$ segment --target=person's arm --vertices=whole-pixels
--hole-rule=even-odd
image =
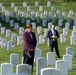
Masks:
[[[58,31],[56,29],[56,36],[55,37],[56,39],[60,37]]]
[[[23,33],[23,38],[24,46],[27,50],[28,46],[28,43],[26,33]]]
[[[52,39],[52,36],[50,34],[50,29],[47,34],[47,38]]]
[[[28,42],[27,38],[26,33],[23,33],[23,37],[24,47],[25,53],[31,58],[32,58],[30,54],[30,51]]]

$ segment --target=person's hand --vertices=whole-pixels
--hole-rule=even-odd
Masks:
[[[53,37],[56,39],[59,37],[57,36]]]
[[[30,54],[30,50],[28,50],[28,54],[27,55],[31,58],[32,58]]]
[[[52,38],[55,38],[55,36],[52,36]]]
[[[52,36],[52,38],[56,39],[58,37],[56,36]]]

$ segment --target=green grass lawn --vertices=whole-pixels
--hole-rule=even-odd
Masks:
[[[51,11],[51,8],[47,7],[46,6],[46,2],[49,0],[0,0],[0,2],[3,2],[3,6],[7,7],[5,8],[11,11],[14,11],[12,10],[14,9],[10,8],[10,4],[11,2],[15,2],[16,4],[16,6],[18,6],[20,10],[25,11],[26,11],[26,6],[24,9],[22,6],[22,2],[26,1],[29,6],[31,6],[31,9],[37,11],[38,11],[38,7],[34,7],[34,3],[35,1],[39,1],[40,3],[39,4],[43,6],[45,10]],[[76,45],[70,45],[70,37],[72,33],[73,21],[70,26],[69,33],[68,31],[68,36],[65,38],[67,39],[65,43],[60,43],[60,39],[58,39],[59,46],[59,50],[60,52],[61,58],[57,58],[57,57],[56,55],[56,60],[61,60],[63,56],[66,52],[66,47],[73,47],[75,52],[74,58],[72,66],[73,67],[72,71],[70,71],[68,75],[76,75]],[[5,50],[7,49],[1,49],[0,47],[0,64],[3,63],[4,63],[10,62],[10,54],[15,53],[19,54],[19,65],[21,63],[21,59],[23,55],[22,53],[23,45],[21,46],[17,46],[15,42],[16,47],[12,50],[10,51]],[[67,13],[70,11],[68,10],[73,10],[75,14],[76,10],[76,2],[72,1],[70,2],[66,2],[62,0],[57,0],[56,2],[52,2],[52,5],[56,6],[57,11],[58,10],[61,10],[61,12],[65,11]],[[42,56],[46,58],[47,51],[48,53],[49,51],[49,47],[47,46],[47,42],[45,41],[46,42],[42,45],[39,45],[39,47],[42,51]],[[0,23],[2,23],[2,26],[6,27],[6,29],[11,29],[12,31],[12,33],[17,33],[15,34],[19,35],[17,30],[16,32],[13,28],[9,27],[9,23],[7,23],[3,21],[0,19]],[[33,75],[36,75],[36,63],[34,63]],[[64,22],[62,27],[61,28],[60,35],[62,33],[62,29],[64,28],[67,17],[66,18]],[[21,24],[21,22],[16,20],[17,19],[13,19],[16,21],[14,22],[19,22],[19,25],[25,27],[25,24]],[[9,40],[10,40],[10,38],[6,38],[5,35],[2,35],[0,34],[1,37],[6,39]],[[37,26],[41,25],[41,23],[39,24],[37,24]],[[74,19],[75,16],[74,15],[72,19]],[[58,23],[59,22],[54,23],[57,25]],[[14,67],[14,73],[16,71]],[[32,31],[36,32],[36,28],[35,30]],[[0,7],[0,11],[1,13],[1,9]],[[37,37],[38,39],[39,34]],[[43,30],[45,29],[44,27]],[[47,38],[46,39],[47,41]]]

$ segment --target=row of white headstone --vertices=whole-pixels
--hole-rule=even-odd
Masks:
[[[76,26],[73,26],[72,36],[70,38],[71,41],[70,42],[71,45],[76,45]]]
[[[12,34],[11,39],[12,40],[7,41],[6,39],[2,39],[0,36],[0,44],[1,48],[7,48],[7,50],[12,50],[15,46],[14,42],[15,43],[17,40],[17,45],[22,45],[23,44],[23,40],[22,36],[17,36],[16,34]]]
[[[51,75],[49,74],[54,75],[68,75],[68,71],[72,71],[72,61],[74,58],[74,48],[70,47],[67,47],[66,50],[66,55],[63,55],[63,60],[58,60],[56,61],[55,57],[55,53],[53,52],[48,52],[47,54],[47,58],[43,58],[42,56],[42,52],[41,49],[36,49],[35,54],[34,62],[36,62],[36,75],[47,75],[45,74]],[[32,67],[26,64],[23,64],[23,58],[22,56],[22,61],[20,65],[19,62],[19,55],[15,53],[14,53],[10,55],[10,63],[2,63],[1,66],[1,75],[14,75],[13,71],[13,67],[16,67],[16,74],[20,73],[20,74],[20,75],[24,75],[24,74],[26,75],[27,72],[27,75],[31,75],[31,70],[32,72],[31,68]],[[47,68],[50,66],[55,66],[55,68]],[[25,73],[23,74],[21,74],[21,73]]]
[[[14,8],[16,3],[15,2],[11,2],[11,8]],[[51,2],[49,1],[47,1],[47,7],[50,7],[51,6]],[[39,7],[39,2],[37,0],[35,3],[36,8],[37,7]],[[27,7],[27,5],[28,7],[27,2],[23,2],[23,7]],[[3,5],[3,3],[0,3],[0,7],[4,6]]]
[[[1,31],[1,35],[6,34],[6,37],[10,37],[12,35],[12,31],[9,29],[4,28],[6,27],[1,27],[0,30]],[[24,31],[24,27],[17,27],[16,24],[14,29],[17,30],[19,30],[19,34],[21,34],[22,35]]]
[[[23,17],[25,16],[26,18],[29,18],[30,17],[32,20],[35,20],[38,17],[42,18],[42,19],[46,17],[46,19],[48,19],[49,22],[49,18],[55,17],[55,18],[59,18],[60,17],[60,20],[64,20],[66,18],[66,12],[62,12],[60,10],[56,10],[55,6],[52,6],[52,10],[49,12],[48,10],[43,10],[43,6],[41,6],[39,7],[39,11],[37,11],[35,12],[35,10],[31,10],[31,7],[30,6],[27,7],[27,11],[25,12],[26,11],[18,10],[18,7],[17,6],[14,8],[14,11],[9,11],[10,10],[4,9],[4,7],[2,7],[2,12],[4,12],[5,13],[5,16],[9,17],[8,16],[10,16],[15,18],[16,17],[16,14],[19,14],[17,15],[19,17],[21,15]],[[69,12],[68,12],[67,21],[70,21],[72,19],[72,15],[74,14],[73,10],[69,10]],[[76,24],[75,20],[74,20],[74,24]],[[54,10],[56,10],[56,12],[53,12]],[[40,11],[42,11],[40,12]],[[7,16],[8,15],[8,16]],[[75,16],[76,16],[76,15]]]
[[[10,37],[11,36],[11,41],[8,41],[8,43],[7,43],[7,50],[12,49],[12,43],[14,43],[15,41],[17,41],[17,45],[22,45],[22,43],[23,41],[22,41],[22,36],[17,36],[16,34],[11,34],[11,30],[6,30],[6,37]],[[40,36],[39,36],[38,44],[44,44],[46,35],[47,36],[48,29],[44,29],[44,35],[42,35],[42,27],[40,26],[37,27],[37,34],[40,34]],[[60,35],[60,42],[65,42],[66,41],[66,37],[68,33],[68,29],[67,28],[63,28],[63,34]],[[3,43],[1,44],[1,48],[6,48],[6,40],[5,39],[2,39],[3,40],[4,40]],[[74,38],[75,36],[73,36],[73,38],[70,40],[70,42],[72,44],[75,45],[76,43],[75,43],[75,38]],[[19,34],[22,34],[24,30],[24,28],[23,27],[20,27],[20,29],[19,29]],[[5,31],[5,28],[3,27],[1,28],[1,34],[4,34]],[[59,30],[60,29],[59,26],[56,26],[56,30]],[[47,45],[49,46],[49,40],[47,40]],[[74,31],[74,28],[75,26],[73,28],[74,33],[76,31]],[[49,28],[50,25],[48,27]],[[36,24],[35,27],[36,27]],[[0,39],[1,40],[1,39]],[[1,41],[2,42],[2,41]],[[10,47],[10,48],[9,47]],[[9,48],[9,49],[8,49]]]

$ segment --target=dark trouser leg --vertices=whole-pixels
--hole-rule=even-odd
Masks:
[[[25,63],[26,56],[25,51],[23,51],[23,61],[24,65]]]
[[[51,44],[50,49],[50,51],[53,52],[53,46]]]
[[[32,66],[33,69],[34,56],[34,51],[30,51],[30,54],[32,58],[31,58],[27,56],[26,59],[26,64],[28,64]]]
[[[57,42],[54,42],[55,48],[56,53],[58,57],[60,57],[59,50],[58,51],[58,46]]]

